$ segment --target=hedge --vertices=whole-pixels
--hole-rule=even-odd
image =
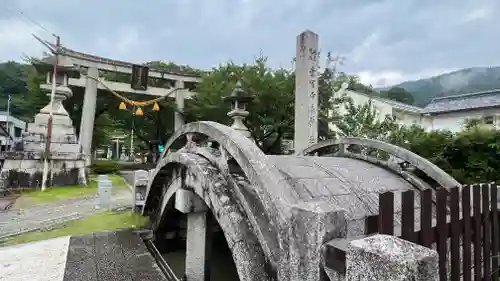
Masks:
[[[90,168],[93,174],[115,174],[122,170],[122,166],[118,163],[114,161],[110,160],[94,160],[91,165]]]

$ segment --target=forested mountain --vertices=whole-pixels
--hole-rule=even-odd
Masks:
[[[425,106],[435,97],[439,97],[496,89],[500,88],[500,67],[473,67],[439,75],[429,78],[413,81],[409,81],[393,86],[396,87],[402,88],[411,93],[414,99],[414,104],[420,106]]]
[[[7,111],[7,104],[8,96],[11,95],[12,99],[11,106],[11,110],[14,115],[21,117],[29,115],[27,106],[25,101],[28,95],[28,79],[29,73],[33,68],[29,65],[16,63],[15,62],[0,63],[0,111]]]

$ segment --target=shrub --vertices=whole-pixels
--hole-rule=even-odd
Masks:
[[[121,164],[121,170],[147,170],[156,168],[157,163],[125,163]]]
[[[92,173],[97,174],[114,174],[118,173],[121,169],[121,165],[118,163],[114,161],[110,160],[97,160],[93,161],[90,167]]]

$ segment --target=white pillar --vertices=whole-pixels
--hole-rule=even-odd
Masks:
[[[208,208],[200,197],[199,197],[190,190],[180,189],[176,191],[175,208],[181,212],[187,215],[186,257],[185,266],[185,281],[208,281],[210,277],[210,266],[209,261],[211,250],[211,246],[210,235],[207,223]]]
[[[186,281],[208,281],[210,277],[210,267],[208,263],[207,246],[208,248],[210,243],[207,239],[207,232],[210,231],[207,226],[207,212],[195,212],[187,214],[187,217],[186,262],[185,269],[185,273]]]
[[[9,120],[7,124],[8,125],[9,141],[10,145],[13,146],[15,142],[15,127],[13,123]],[[10,140],[10,136],[12,136],[13,140],[13,141]],[[9,114],[8,112],[10,120],[10,111]]]
[[[319,67],[318,34],[308,30],[297,36],[296,55],[295,84],[295,108],[294,131],[294,148],[295,152],[300,151],[317,142],[318,138],[318,75]]]
[[[94,120],[96,108],[97,90],[97,84],[98,72],[98,68],[88,68],[86,85],[82,110],[82,115],[80,129],[79,139],[82,146],[83,151],[87,156],[87,160],[86,165],[90,165],[92,138],[93,136]],[[96,79],[89,78],[91,77]]]
[[[184,93],[181,91],[176,91],[175,96],[175,100],[177,108],[181,111],[181,112],[175,112],[174,118],[175,130],[177,130],[184,125],[184,119],[182,113],[180,113],[183,111],[184,107]],[[184,81],[178,80],[175,83],[175,88],[184,88]]]
[[[119,159],[120,155],[119,147],[120,141],[119,139],[114,140],[116,141],[116,146],[115,150],[116,154],[116,159]]]

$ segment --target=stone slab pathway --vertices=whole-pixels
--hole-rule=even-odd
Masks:
[[[65,270],[66,260],[70,238],[68,236],[38,242],[30,243],[7,247],[0,248],[0,281],[59,281],[63,280]]]
[[[79,236],[68,236],[37,242],[8,247],[0,248],[0,281],[136,281],[140,280],[149,281],[169,281],[164,275],[139,235],[131,230],[121,230],[95,233]]]

